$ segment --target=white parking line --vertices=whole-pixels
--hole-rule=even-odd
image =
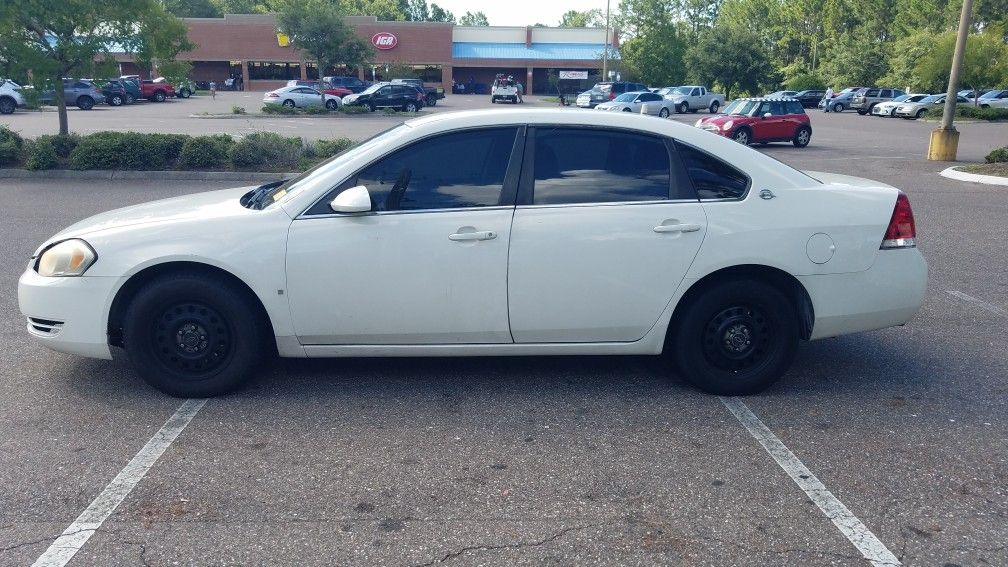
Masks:
[[[1008,312],[996,305],[982,300],[956,290],[946,290],[947,293],[952,296],[977,305],[983,309],[996,315],[1003,316],[1008,315]]]
[[[88,507],[49,547],[33,564],[33,567],[62,567],[67,564],[126,497],[206,403],[206,400],[186,400],[164,425],[105,488]]]
[[[900,561],[859,519],[822,484],[819,480],[763,423],[738,397],[720,397],[721,401],[789,476],[836,526],[874,567],[891,567],[901,565]]]

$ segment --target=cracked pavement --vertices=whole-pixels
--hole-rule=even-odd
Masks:
[[[561,358],[369,359],[276,362],[253,385],[238,394],[210,401],[70,563],[74,565],[591,565],[864,565],[858,552],[719,402],[670,378],[659,359],[565,356]],[[796,167],[866,176],[902,187],[910,196],[930,274],[929,294],[921,314],[905,327],[803,344],[792,372],[769,391],[744,402],[852,513],[906,565],[1008,565],[1008,366],[1008,319],[946,293],[953,289],[1008,309],[1008,188],[972,186],[936,176],[945,165],[921,161],[930,125],[849,115],[813,115],[814,141],[805,151],[778,144],[762,150]],[[0,565],[30,565],[81,512],[181,404],[149,389],[121,362],[92,361],[48,352],[27,341],[13,290],[28,256],[45,237],[80,218],[108,208],[227,184],[194,184],[0,180],[5,206],[0,231],[0,340]],[[962,126],[961,156],[977,160],[1008,132],[1006,124]]]

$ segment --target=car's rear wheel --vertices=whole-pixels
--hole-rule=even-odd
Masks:
[[[751,141],[751,135],[750,131],[746,128],[739,128],[732,137],[735,141],[739,143],[744,145],[748,145]]]
[[[716,114],[719,111],[720,105],[718,101],[712,101],[712,102],[709,108],[709,112],[712,114]]]
[[[179,92],[179,97],[185,99],[189,98],[190,97],[192,93],[190,89],[186,87],[183,87]]]
[[[624,107],[622,110],[622,112],[632,112],[631,108],[627,107]]]
[[[80,96],[76,101],[76,106],[82,110],[89,110],[93,108],[95,103],[94,99],[89,96]]]
[[[325,104],[326,108],[329,110],[335,110],[339,107],[337,101],[333,100],[327,100]]]
[[[835,112],[840,113],[844,111],[845,107],[846,106],[842,103],[834,103],[832,107],[833,112]]]
[[[124,100],[122,95],[117,94],[113,94],[108,98],[110,106],[119,106],[123,104]]]
[[[781,377],[790,367],[796,353],[799,336],[797,317],[792,303],[778,288],[759,280],[735,280],[716,285],[693,297],[677,314],[677,323],[670,333],[668,347],[677,367],[688,381],[700,389],[717,395],[745,395],[761,391]]]
[[[857,112],[859,115],[863,116],[867,114],[867,111],[864,109],[858,109]]]
[[[417,112],[419,109],[416,102],[410,101],[409,102],[408,101],[403,109],[407,112]]]
[[[664,118],[668,118],[670,113],[668,109],[666,108],[662,108],[659,112],[659,117]]]
[[[432,107],[436,106],[438,98],[434,95],[430,95],[432,96],[428,96],[426,102],[427,106]]]
[[[803,126],[798,129],[795,133],[792,141],[794,146],[801,148],[805,147],[810,143],[812,133],[810,128]]]
[[[296,106],[295,105],[294,101],[290,99],[287,99],[283,101],[282,106],[289,108],[293,108]]]
[[[16,107],[16,102],[12,98],[8,97],[0,98],[0,114],[11,114],[15,111]]]
[[[157,102],[164,102],[166,99],[166,95],[164,91],[159,90],[154,93],[154,101]]]
[[[133,94],[127,93],[125,96],[125,103],[128,105],[133,104],[136,100],[136,99]]]
[[[677,108],[678,113],[684,114],[688,112],[689,111],[689,107],[688,103],[684,102],[682,102]]]
[[[225,280],[192,273],[181,273],[158,278],[141,289],[131,301],[124,321],[124,347],[131,361],[144,380],[161,391],[178,397],[205,397],[219,395],[235,390],[254,374],[267,352],[267,329],[255,306],[245,299],[246,294]]]

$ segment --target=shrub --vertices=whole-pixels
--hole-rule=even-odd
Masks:
[[[1008,146],[1000,148],[991,151],[985,158],[986,163],[1008,163]]]
[[[988,121],[1001,120],[1008,120],[1008,108],[983,108],[968,104],[961,104],[956,107],[955,118],[963,118]],[[944,109],[942,108],[932,108],[927,111],[926,117],[933,119],[941,119]]]
[[[176,134],[144,134],[132,132],[110,132],[106,131],[84,136],[70,154],[70,164],[72,168],[80,170],[91,169],[161,170],[174,165],[188,136]]]
[[[26,101],[25,108],[35,110],[41,108],[41,93],[38,89],[31,87],[23,87],[22,91],[22,95]]]
[[[320,105],[313,105],[311,106],[307,106],[302,110],[307,114],[314,115],[327,114],[330,112],[328,108]]]
[[[381,109],[381,112],[386,115],[394,115],[399,114],[400,111],[398,109],[390,107],[386,107]]]
[[[185,169],[209,169],[226,168],[229,164],[229,151],[234,144],[234,140],[230,136],[223,134],[208,136],[196,136],[187,139],[183,145],[180,152],[178,162],[179,167]]]
[[[245,108],[241,106],[233,105],[231,108],[232,115],[233,114],[243,115],[247,113]]]
[[[53,147],[57,156],[64,159],[69,157],[74,148],[77,146],[81,138],[78,134],[71,134],[67,135],[44,135],[39,137],[34,141],[37,143],[47,143]]]
[[[239,169],[292,171],[299,167],[301,158],[304,153],[303,141],[299,138],[287,138],[271,132],[256,132],[242,138],[229,149],[229,156],[233,165]]]
[[[0,126],[0,165],[12,165],[18,163],[21,158],[21,154],[24,147],[24,139],[17,133],[5,126]]]
[[[25,163],[25,168],[29,170],[46,170],[56,168],[59,164],[59,160],[56,147],[51,139],[44,139],[47,137],[41,137],[29,145],[28,157]],[[55,136],[50,136],[47,138],[52,138]]]
[[[359,105],[341,105],[338,110],[346,114],[356,114],[367,113],[371,111],[367,106]]]
[[[315,157],[322,159],[327,159],[342,152],[352,147],[357,144],[353,140],[344,137],[331,140],[319,140],[314,143],[313,148]]]
[[[293,115],[297,113],[297,109],[280,105],[267,104],[262,106],[262,112],[268,114]]]

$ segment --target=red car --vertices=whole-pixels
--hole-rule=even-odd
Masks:
[[[806,147],[811,140],[812,130],[809,118],[798,99],[788,98],[744,98],[733,101],[726,106],[722,114],[699,119],[695,126],[716,134],[731,138],[743,144],[789,141],[797,147]]]
[[[338,86],[334,86],[326,82],[321,83],[316,80],[289,80],[286,86],[304,86],[319,90],[320,86],[325,88],[321,90],[326,94],[342,97],[353,93],[352,89]]]

